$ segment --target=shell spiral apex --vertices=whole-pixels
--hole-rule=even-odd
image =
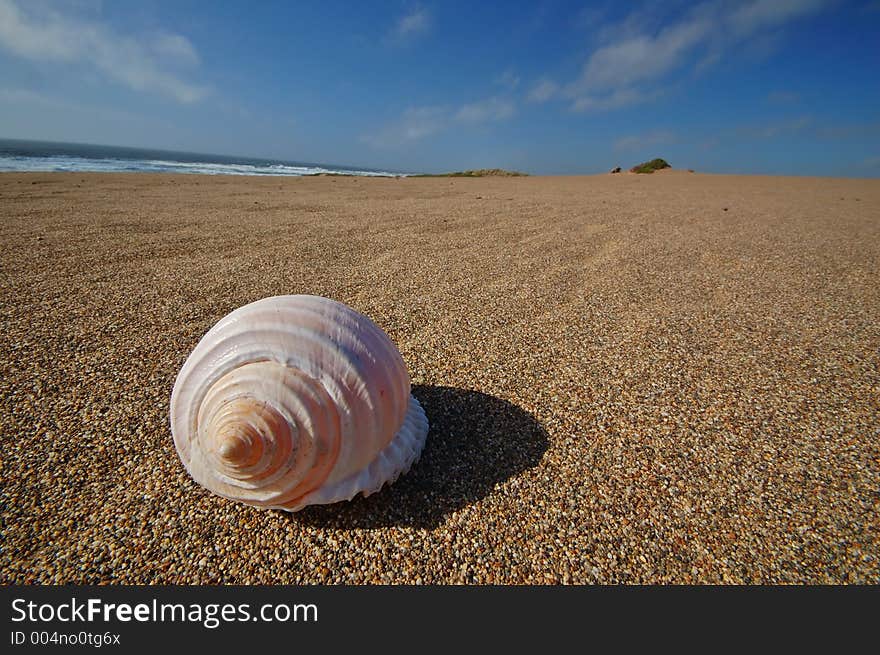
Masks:
[[[170,418],[175,447],[185,467],[196,482],[216,494],[255,506],[296,511],[311,504],[326,504],[370,494],[407,472],[422,452],[429,426],[419,402],[411,395],[410,380],[401,355],[387,335],[366,316],[337,301],[315,296],[291,295],[261,299],[231,312],[205,334],[178,373],[171,397]]]

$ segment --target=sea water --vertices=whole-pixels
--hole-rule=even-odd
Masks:
[[[0,139],[0,171],[37,172],[64,171],[87,172],[125,172],[190,173],[220,175],[276,176],[299,176],[325,173],[364,176],[394,176],[406,174],[372,169],[265,159],[98,145]]]

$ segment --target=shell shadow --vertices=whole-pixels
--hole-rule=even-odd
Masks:
[[[417,385],[411,391],[424,407],[430,425],[425,448],[419,461],[395,483],[366,498],[359,496],[352,501],[305,508],[291,516],[292,520],[316,527],[344,529],[371,529],[395,526],[405,526],[431,529],[439,526],[447,515],[487,496],[497,484],[538,465],[548,446],[547,432],[531,414],[506,401],[481,392],[450,387]]]

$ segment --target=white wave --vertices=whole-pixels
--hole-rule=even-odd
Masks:
[[[394,177],[402,174],[380,171],[369,171],[354,169],[341,169],[322,167],[313,167],[282,164],[270,164],[262,165],[238,163],[186,162],[170,160],[132,160],[88,158],[70,156],[24,157],[5,156],[0,158],[0,171],[13,172],[141,172],[186,173],[218,175],[271,176],[299,176],[324,174],[340,174],[373,177]]]

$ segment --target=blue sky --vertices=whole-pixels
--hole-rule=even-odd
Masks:
[[[257,2],[45,0],[0,0],[0,137],[100,143],[420,171],[500,167],[547,174],[594,173],[661,155],[677,167],[713,172],[880,177],[880,0],[726,0],[642,2]]]

